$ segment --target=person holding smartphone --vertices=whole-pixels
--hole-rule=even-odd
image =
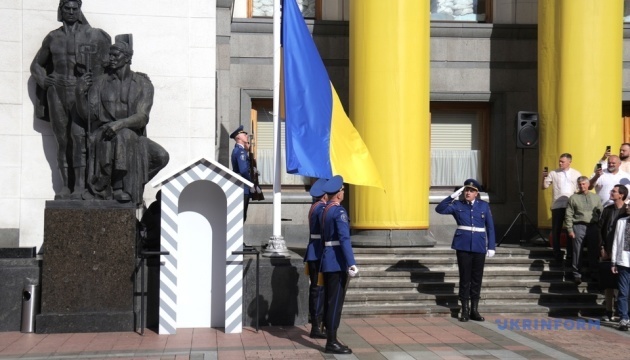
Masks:
[[[613,200],[610,200],[610,192],[616,184],[621,184],[626,186],[630,191],[630,174],[620,170],[621,161],[618,155],[610,155],[607,160],[607,166],[605,169],[601,167],[597,166],[595,173],[591,176],[590,181],[589,189],[595,189],[596,194],[600,197],[602,205],[605,206],[612,204]]]
[[[571,167],[572,155],[568,153],[562,153],[559,159],[559,167],[550,173],[546,166],[542,174],[542,189],[544,190],[552,186],[552,202],[551,206],[552,218],[552,245],[554,256],[559,262],[564,258],[560,247],[560,238],[562,233],[567,204],[569,197],[577,191],[577,180],[582,174]],[[572,242],[567,240],[567,259],[572,258]]]
[[[620,170],[630,174],[630,143],[621,143],[619,150],[619,157],[621,161],[621,165],[619,167]],[[611,150],[611,146],[607,146],[605,152],[599,162],[600,166],[606,170],[608,157],[612,156]]]

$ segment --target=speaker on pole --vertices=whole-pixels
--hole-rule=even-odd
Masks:
[[[517,148],[525,149],[530,148],[535,148],[538,143],[538,122],[539,116],[537,112],[519,111],[517,115],[516,140]]]

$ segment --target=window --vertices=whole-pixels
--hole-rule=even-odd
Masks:
[[[459,185],[469,178],[475,178],[481,183],[487,185],[484,180],[488,179],[487,168],[487,142],[488,104],[462,103],[431,103],[431,187],[449,187]]]
[[[624,101],[622,103],[622,110],[623,132],[623,142],[630,142],[630,102]]]
[[[274,0],[248,0],[248,17],[273,17],[274,9]],[[321,0],[295,0],[304,17],[304,18],[321,19]]]
[[[457,21],[480,22],[490,22],[490,7],[491,0],[430,0],[431,21]]]
[[[252,129],[257,129],[257,133],[253,131],[255,145],[256,156],[258,168],[261,174],[259,179],[261,185],[272,185],[274,173],[273,134],[273,103],[272,99],[252,99]],[[283,120],[281,124],[281,185],[301,185],[310,184],[310,178],[286,173],[285,146],[285,124]]]

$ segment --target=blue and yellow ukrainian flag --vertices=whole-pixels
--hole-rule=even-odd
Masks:
[[[282,30],[281,34],[285,118],[286,166],[288,173],[319,178],[330,178],[334,175],[341,175],[346,183],[384,188],[376,166],[364,142],[346,114],[328,75],[317,49],[295,0],[282,0]]]

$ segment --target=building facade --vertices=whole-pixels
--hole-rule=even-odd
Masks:
[[[546,226],[545,205],[539,206],[540,172],[545,165],[553,169],[556,165],[551,159],[572,149],[541,150],[540,144],[525,149],[516,147],[517,112],[540,110],[540,9],[536,0],[430,0],[426,10],[430,11],[430,91],[427,95],[431,114],[431,151],[423,156],[431,165],[430,177],[415,180],[418,187],[430,189],[428,199],[415,197],[412,188],[406,201],[429,205],[429,230],[438,241],[450,241],[451,220],[433,215],[433,207],[465,179],[473,176],[485,185],[500,237],[521,210],[521,198],[531,220],[542,227]],[[271,184],[269,160],[271,105],[273,81],[272,0],[193,0],[183,3],[152,2],[86,1],[82,9],[92,25],[104,29],[111,35],[133,32],[137,47],[132,68],[149,74],[156,88],[155,104],[148,128],[149,135],[169,151],[172,160],[164,172],[202,156],[216,159],[229,167],[229,155],[234,144],[228,136],[239,124],[256,133],[257,156],[263,184]],[[52,198],[60,182],[55,173],[54,143],[50,125],[32,117],[34,85],[29,72],[29,65],[44,36],[60,24],[56,21],[56,5],[17,0],[0,3],[0,77],[0,148],[0,235],[4,245],[41,246],[44,202]],[[350,34],[351,0],[299,0],[308,26],[346,111],[351,108]],[[305,188],[312,179],[283,175],[282,200],[283,233],[289,244],[305,240],[305,222],[309,199]],[[623,111],[625,102],[630,100],[630,73],[625,69],[630,56],[623,53],[618,65],[622,70],[618,123],[594,143],[586,141],[576,145],[588,148],[590,153],[574,161],[585,175],[602,154],[599,144],[609,144],[615,149],[623,139]],[[272,211],[271,196],[266,201],[250,203],[244,241],[263,244],[271,233]],[[617,17],[611,16],[623,31],[623,44],[616,44],[626,50],[630,35],[624,22],[626,1],[615,0]],[[591,7],[603,6],[597,1],[586,1],[587,9],[554,8],[557,13],[575,11],[587,18],[593,14]],[[415,134],[402,133],[399,138],[414,152]],[[584,130],[592,136],[602,130],[595,127]],[[153,199],[153,191],[146,191],[147,206]],[[549,133],[541,118],[539,131]],[[383,127],[397,119],[383,119]],[[510,238],[519,237],[518,230]]]
[[[544,166],[555,169],[559,153],[575,151],[580,155],[573,164],[586,175],[590,175],[591,166],[601,156],[599,143],[611,143],[614,150],[622,142],[624,129],[621,110],[629,97],[625,55],[618,62],[623,69],[623,86],[617,90],[622,102],[614,105],[615,119],[602,128],[585,129],[584,142],[563,148],[540,150],[545,123],[541,116],[536,132],[540,141],[532,146],[519,147],[516,139],[519,129],[518,111],[538,112],[540,107],[540,29],[538,25],[541,10],[536,0],[431,1],[430,6],[430,76],[431,152],[425,159],[431,162],[431,177],[418,180],[418,187],[430,186],[430,231],[438,239],[450,239],[450,221],[433,215],[434,205],[466,178],[474,177],[484,184],[493,209],[499,240],[524,207],[528,217],[521,216],[516,227],[506,237],[506,241],[520,240],[519,236],[536,236],[529,225],[526,234],[520,234],[520,221],[527,223],[527,217],[542,228],[549,227],[548,194],[539,192],[541,171]],[[263,124],[271,120],[271,114],[273,43],[270,3],[263,0],[241,0],[218,5],[217,46],[218,50],[217,87],[217,117],[221,136],[217,148],[218,159],[225,164],[231,145],[225,135],[239,124],[250,125],[253,108],[258,119],[257,132],[258,142],[263,143],[266,135]],[[308,25],[336,89],[347,111],[351,108],[350,43],[351,1],[300,1]],[[291,235],[291,226],[302,224],[307,201],[299,179],[283,179],[283,230]],[[257,230],[252,235],[269,226],[271,215],[267,203],[252,203],[247,227]],[[623,49],[628,42],[625,21],[627,2],[617,0],[614,21],[624,32]],[[562,12],[576,11],[585,14],[593,7],[602,7],[596,2],[586,2],[584,10],[557,3],[554,21],[559,21]],[[401,134],[401,140],[410,144],[409,151],[414,151],[414,134]],[[594,133],[602,132],[597,142],[587,141]],[[414,191],[410,191],[410,201],[421,203],[426,200],[413,197]],[[552,127],[547,130],[545,142],[555,135]],[[572,136],[571,130],[566,125],[562,133]],[[383,119],[384,126],[396,119]],[[573,146],[585,148],[585,153],[578,149],[571,150]],[[592,63],[578,63],[587,69]],[[558,139],[557,144],[567,143]]]

